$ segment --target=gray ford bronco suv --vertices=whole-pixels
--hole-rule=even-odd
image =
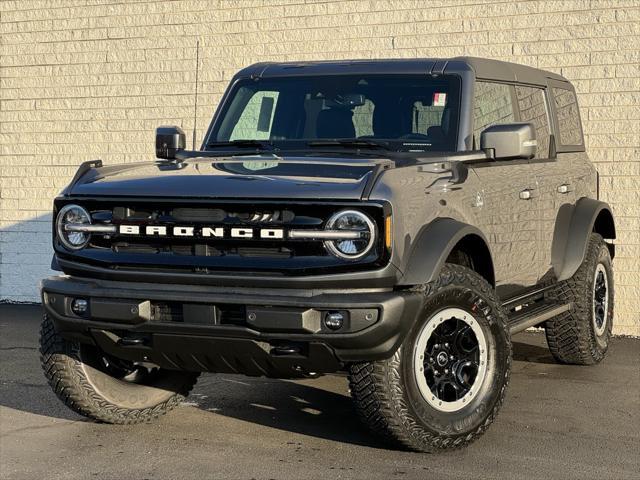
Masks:
[[[73,410],[98,421],[122,424],[151,420],[180,403],[204,371],[284,378],[312,377],[339,371],[347,372],[356,412],[371,430],[394,445],[424,452],[465,446],[487,430],[503,402],[511,371],[511,335],[537,325],[544,327],[551,352],[559,362],[584,365],[600,362],[607,351],[613,315],[614,220],[609,206],[598,199],[598,175],[586,155],[575,90],[563,76],[515,64],[467,57],[444,59],[270,63],[253,64],[233,77],[198,151],[185,149],[185,135],[179,127],[159,127],[156,133],[156,161],[106,166],[99,160],[83,163],[68,187],[54,200],[53,268],[64,273],[41,281],[44,316],[41,334],[41,362],[54,392]]]

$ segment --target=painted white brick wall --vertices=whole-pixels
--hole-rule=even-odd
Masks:
[[[640,334],[640,138],[640,5],[637,0],[496,1],[482,0],[356,0],[352,1],[248,0],[111,1],[107,0],[2,0],[0,8],[0,300],[38,301],[37,280],[49,274],[51,198],[68,182],[81,160],[100,158],[110,164],[152,158],[154,128],[160,124],[179,124],[189,133],[192,128],[195,52],[196,40],[202,42],[197,137],[201,137],[230,77],[241,67],[260,60],[297,60],[335,58],[420,57],[471,55],[503,59],[559,72],[576,83],[589,153],[601,174],[603,198],[613,206],[618,222],[616,270],[616,333]]]

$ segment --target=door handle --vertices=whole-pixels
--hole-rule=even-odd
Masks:
[[[557,187],[557,192],[562,194],[566,194],[569,193],[570,189],[569,188],[569,184],[563,184]]]
[[[533,189],[525,189],[519,193],[519,198],[523,200],[529,200],[533,198]]]

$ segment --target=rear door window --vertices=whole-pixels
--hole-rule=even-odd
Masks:
[[[520,114],[520,121],[533,124],[536,132],[537,148],[535,158],[549,158],[550,129],[549,118],[545,98],[545,93],[543,89],[525,86],[516,86],[515,88],[517,101]]]

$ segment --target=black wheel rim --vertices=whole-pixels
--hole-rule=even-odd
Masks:
[[[488,353],[486,336],[480,324],[471,312],[457,307],[449,307],[433,314],[419,332],[414,349],[414,369],[419,390],[425,400],[435,409],[445,412],[455,412],[465,407],[479,392],[486,378]]]
[[[599,264],[595,274],[593,293],[593,308],[594,322],[596,330],[600,335],[605,328],[608,305],[608,283],[605,268],[600,264]]]
[[[452,318],[440,324],[432,334],[425,351],[424,370],[427,383],[431,391],[438,399],[448,402],[456,401],[468,394],[478,374],[480,358],[480,350],[478,341],[470,326],[465,322],[457,318]]]

